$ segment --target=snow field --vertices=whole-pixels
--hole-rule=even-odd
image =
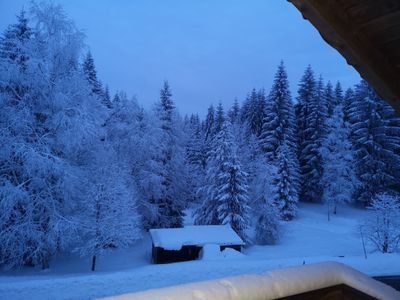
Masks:
[[[249,246],[240,257],[214,257],[210,260],[201,260],[171,264],[155,265],[150,264],[151,242],[148,236],[131,249],[115,251],[101,256],[98,261],[98,269],[95,273],[89,272],[91,258],[63,257],[51,262],[52,269],[45,272],[35,269],[25,269],[18,272],[4,272],[0,280],[0,299],[88,299],[122,294],[194,282],[246,274],[261,274],[275,269],[305,265],[326,261],[336,261],[350,266],[369,275],[394,275],[400,273],[400,254],[368,253],[368,259],[364,258],[361,242],[357,229],[358,222],[365,216],[365,211],[354,208],[339,208],[338,215],[327,221],[326,206],[301,203],[297,219],[284,224],[284,235],[278,244],[273,246]]]

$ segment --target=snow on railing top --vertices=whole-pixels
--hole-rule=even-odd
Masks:
[[[189,245],[203,246],[207,244],[228,245],[244,245],[243,241],[229,225],[203,225],[199,226],[186,226],[182,228],[172,228],[150,229],[150,233],[155,247],[161,247],[167,250],[180,250],[182,246]]]
[[[394,289],[363,274],[345,265],[335,262],[324,262],[297,267],[273,270],[260,275],[252,274],[193,283],[127,294],[107,298],[105,299],[128,300],[198,300],[202,299],[215,300],[258,300],[275,299],[289,296],[337,285],[344,284],[378,299],[392,300],[400,299],[400,293]]]

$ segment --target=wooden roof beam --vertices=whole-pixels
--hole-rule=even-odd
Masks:
[[[347,63],[353,66],[360,74],[360,75],[372,85],[380,96],[387,101],[400,113],[400,69],[395,62],[391,62],[388,58],[372,41],[371,36],[359,30],[361,20],[354,19],[354,17],[349,18],[346,12],[347,6],[336,0],[288,0],[300,11],[304,18],[310,21],[314,27],[316,27],[323,39],[340,53],[346,59]],[[367,1],[359,1],[356,5],[368,5]],[[391,13],[396,13],[397,9],[396,7]]]

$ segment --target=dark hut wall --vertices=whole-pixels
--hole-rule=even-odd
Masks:
[[[154,247],[153,245],[152,252],[152,257],[153,263],[157,264],[178,262],[194,260],[198,258],[200,251],[203,247],[195,246],[184,246],[179,250],[166,250],[160,247]]]
[[[388,101],[400,113],[400,0],[288,0],[298,8],[304,17],[310,21],[318,30],[323,38],[333,47],[338,50],[347,61],[351,65],[374,87],[381,97]]]
[[[156,247],[155,248],[153,244],[152,251],[152,262],[157,264],[168,263],[187,261],[194,260],[198,259],[200,252],[203,247],[202,246],[188,245],[184,246],[179,250],[166,250],[161,247]],[[220,252],[227,248],[231,248],[237,251],[241,252],[241,245],[224,245],[220,246]]]

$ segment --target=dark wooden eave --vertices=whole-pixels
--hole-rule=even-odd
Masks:
[[[372,85],[380,96],[391,104],[400,113],[400,0],[287,0],[298,8],[304,18],[309,20],[317,29],[325,41],[337,50],[360,74],[366,80]]]

